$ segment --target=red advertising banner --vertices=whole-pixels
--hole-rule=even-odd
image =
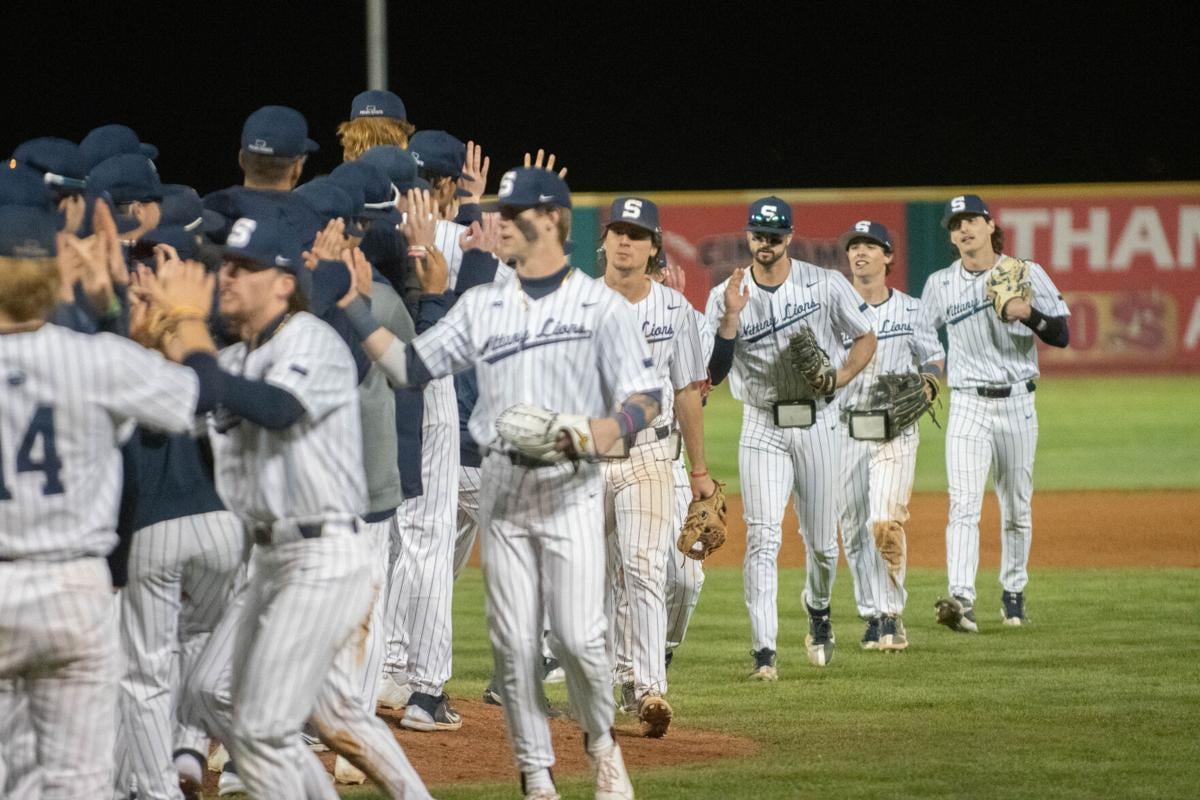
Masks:
[[[742,203],[696,204],[660,202],[660,219],[664,234],[664,246],[670,261],[683,267],[686,275],[685,296],[700,310],[704,309],[710,289],[728,277],[736,267],[750,265],[751,259],[744,230],[751,200]],[[897,258],[893,265],[892,279],[898,287],[908,284],[904,259],[905,207],[902,202],[870,203],[817,203],[795,202],[792,205],[795,231],[790,248],[792,257],[848,273],[848,263],[838,238],[860,220],[869,219],[883,223],[892,235],[897,251]]]
[[[1041,263],[1064,296],[1072,312],[1069,349],[1041,348],[1041,362],[1046,369],[1136,369],[1193,371],[1200,368],[1200,191],[1194,196],[1091,197],[1080,199],[1022,197],[1019,201],[988,200],[996,220],[1006,233],[1006,252]]]

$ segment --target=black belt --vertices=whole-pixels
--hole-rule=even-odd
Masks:
[[[248,526],[249,530],[257,545],[271,545],[273,538],[273,529],[271,523],[253,523]],[[323,534],[326,522],[319,522],[308,524],[300,524],[295,527],[302,539],[313,539],[320,538]],[[357,519],[352,525],[357,532]]]
[[[650,441],[660,441],[669,437],[672,432],[672,428],[668,425],[656,427],[652,429],[654,433],[654,439]],[[641,432],[640,430],[631,437],[633,446],[651,443],[649,442],[642,442],[640,443],[636,441]]]
[[[529,468],[537,468],[558,466],[560,462],[550,462],[528,456],[518,452],[508,452],[503,455],[514,465]]]
[[[1006,386],[1004,387],[977,387],[975,390],[978,395],[982,397],[995,399],[1006,398],[1012,396],[1013,386]],[[1036,384],[1032,379],[1025,383],[1026,388],[1029,393],[1033,393],[1036,389]]]

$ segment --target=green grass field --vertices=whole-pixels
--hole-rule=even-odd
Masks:
[[[1181,569],[1050,570],[1035,567],[1027,597],[1031,626],[1015,629],[1000,626],[996,570],[980,570],[978,609],[982,632],[977,636],[955,635],[933,623],[933,601],[945,590],[942,570],[911,570],[907,622],[912,647],[903,654],[866,653],[856,647],[863,626],[852,614],[851,582],[844,566],[835,585],[833,607],[838,646],[833,665],[821,671],[806,664],[803,649],[802,570],[782,569],[780,577],[780,681],[776,684],[749,684],[749,627],[737,568],[711,570],[687,641],[679,650],[669,678],[677,725],[718,730],[752,738],[762,745],[757,757],[633,772],[638,797],[721,798],[1176,798],[1196,796],[1200,769],[1200,616],[1200,573]],[[1200,488],[1200,426],[1194,425],[1200,378],[1127,378],[1047,379],[1037,392],[1041,434],[1035,478],[1038,489]],[[479,697],[492,666],[483,624],[482,575],[472,568],[459,580],[455,598],[455,678],[447,690],[454,696]],[[711,398],[707,415],[710,465],[736,491],[736,449],[741,410],[721,389]],[[943,489],[942,432],[926,424],[917,484],[923,490]],[[435,775],[426,775],[435,796],[449,799],[519,797],[516,780],[479,786],[439,785]],[[593,785],[585,778],[561,778],[560,787],[565,798],[591,798]],[[551,685],[551,700],[563,702],[565,689]],[[375,798],[371,789],[347,793],[348,797]],[[1188,424],[1163,424],[1181,411]]]

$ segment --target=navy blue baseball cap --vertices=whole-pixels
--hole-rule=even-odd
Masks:
[[[889,252],[893,251],[893,243],[890,233],[883,224],[869,220],[859,220],[842,237],[843,249],[848,249],[851,242],[857,239],[866,239],[879,245],[885,250]]]
[[[363,215],[363,194],[357,194],[357,198],[347,191],[346,184],[337,181],[330,177],[321,177],[297,187],[294,192],[304,197],[317,209],[325,223],[338,217],[344,221],[346,235],[362,239],[365,233],[357,223],[357,219]]]
[[[548,205],[566,208],[572,208],[570,193],[567,183],[554,172],[538,167],[517,167],[505,173],[501,178],[497,201],[484,204],[489,211],[508,206],[525,207]]]
[[[155,146],[141,142],[137,134],[127,126],[119,124],[110,124],[95,128],[86,135],[79,145],[80,153],[83,159],[85,167],[89,171],[103,161],[116,155],[127,154],[139,154],[151,159],[158,158],[158,150]]]
[[[970,194],[953,197],[947,202],[942,219],[942,227],[948,227],[954,216],[965,215],[974,216],[981,215],[991,219],[991,213],[984,201],[977,195]]]
[[[4,205],[0,207],[0,256],[19,258],[48,258],[56,255],[56,235],[59,229],[57,216],[51,212],[36,207]]]
[[[0,168],[0,206],[22,206],[52,212],[55,207],[55,197],[44,181],[42,174],[38,170],[11,159]]]
[[[264,267],[273,267],[298,276],[306,269],[303,263],[302,246],[294,230],[281,219],[254,219],[243,217],[234,222],[221,252],[226,258],[245,260]]]
[[[608,226],[617,223],[626,223],[643,229],[656,234],[661,234],[658,209],[655,203],[647,199],[634,197],[617,197],[611,205]]]
[[[54,137],[41,137],[24,142],[18,146],[11,157],[19,163],[24,164],[42,173],[44,181],[56,194],[65,195],[82,193],[86,187],[87,170],[78,145],[68,140]]]
[[[361,216],[367,219],[382,219],[398,225],[402,219],[396,204],[399,198],[399,192],[389,179],[387,174],[376,165],[359,160],[342,163],[329,174],[329,179],[341,184],[360,186],[364,195]]]
[[[305,117],[298,111],[289,107],[272,105],[259,108],[247,117],[242,129],[241,148],[251,153],[286,158],[296,158],[318,150],[320,145],[308,137],[308,126]]]
[[[418,164],[410,151],[393,145],[377,145],[366,150],[358,160],[375,165],[384,171],[399,191],[406,192],[411,189],[430,190],[431,186],[428,181],[418,176]]]
[[[203,203],[197,191],[192,187],[181,184],[164,184],[162,188],[163,192],[160,226],[177,226],[196,233],[206,233],[221,229],[225,224],[225,219],[217,212],[204,208]]]
[[[137,201],[145,202],[162,200],[164,196],[163,186],[153,163],[148,157],[138,154],[121,154],[102,161],[93,168],[89,176],[89,193],[96,194],[105,192],[116,205]]]
[[[415,133],[410,140],[408,148],[420,167],[428,173],[450,176],[456,180],[461,177],[462,169],[466,159],[466,144],[447,132],[439,130],[423,130]]]
[[[353,100],[351,106],[350,118],[355,119],[361,117],[378,117],[402,120],[407,120],[406,108],[400,97],[388,90],[368,90],[357,95]]]
[[[768,196],[755,201],[750,207],[747,224],[745,230],[751,232],[779,234],[790,234],[793,230],[793,222],[792,209],[787,202],[776,196]]]
[[[161,224],[140,237],[131,255],[152,260],[152,246],[159,244],[165,244],[174,248],[181,259],[186,260],[194,260],[200,252],[199,233],[178,225],[165,225]]]

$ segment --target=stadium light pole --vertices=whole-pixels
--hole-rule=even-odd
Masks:
[[[386,0],[366,0],[366,30],[367,76],[368,88],[374,90],[387,90],[387,25]]]

